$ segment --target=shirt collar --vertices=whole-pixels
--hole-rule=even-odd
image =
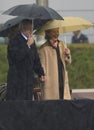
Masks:
[[[50,42],[50,40],[48,40],[48,44],[54,48],[55,50],[58,46],[60,41],[58,39],[57,42],[58,42],[57,47],[53,46]]]
[[[78,40],[80,38],[81,34],[80,32],[77,36]]]
[[[21,32],[21,35],[27,40],[29,39]]]

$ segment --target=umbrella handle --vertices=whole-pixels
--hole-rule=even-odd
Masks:
[[[64,45],[66,49],[67,47],[67,41],[66,43],[67,39],[66,41],[66,36],[64,36]]]

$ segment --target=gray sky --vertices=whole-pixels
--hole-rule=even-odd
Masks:
[[[57,10],[58,9],[63,9],[61,10],[65,9],[64,10],[76,9],[74,10],[79,9],[94,9],[94,0],[48,0],[49,2],[49,6]],[[0,10],[5,10],[13,6],[20,4],[31,4],[29,3],[33,4],[31,3],[36,3],[36,0],[0,0]]]
[[[56,12],[57,10],[59,14],[63,16],[78,16],[83,17],[93,22],[94,22],[94,0],[48,0],[49,5],[48,6],[56,10]],[[36,3],[36,0],[0,0],[0,12],[4,11],[12,7],[13,6],[21,4],[29,4]],[[4,16],[0,17],[0,21],[3,22],[3,17]],[[87,11],[88,9],[88,12],[85,12]],[[83,11],[84,9],[85,11]],[[77,11],[74,11],[75,10]],[[6,18],[7,20],[7,17]]]
[[[63,16],[73,16],[71,15],[76,16],[80,16],[85,18],[88,19],[93,22],[94,20],[94,14],[93,16],[94,12],[94,0],[48,0],[49,5],[48,6],[56,10],[56,12],[57,10],[59,14]],[[4,11],[13,6],[21,4],[29,4],[36,3],[36,0],[0,0],[0,12],[3,11]]]

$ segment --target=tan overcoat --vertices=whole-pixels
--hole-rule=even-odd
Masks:
[[[56,50],[46,42],[46,43],[41,46],[39,51],[39,55],[42,65],[44,69],[47,80],[46,81],[43,88],[42,87],[43,91],[43,100],[48,100],[59,99],[59,89],[58,74],[58,68],[57,57]],[[66,68],[66,64],[69,63],[71,63],[71,55],[68,56],[70,57],[66,57],[64,54],[65,43],[64,45],[64,43],[60,41],[59,43],[60,55],[64,68],[64,72],[62,72],[64,76],[63,75],[64,79],[65,80],[61,80],[64,81],[64,99],[71,99],[69,87],[68,80],[68,76]]]

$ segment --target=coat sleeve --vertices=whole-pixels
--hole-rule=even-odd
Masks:
[[[71,51],[69,55],[65,55],[65,60],[66,64],[71,64],[72,60],[71,55]],[[65,43],[63,43],[64,47],[64,49],[67,48],[67,44]]]
[[[64,91],[64,99],[69,100],[71,99],[70,89],[69,86],[68,76],[68,72],[69,71],[65,70],[65,78]]]
[[[66,64],[71,64],[72,60],[71,56],[71,52],[69,55],[64,55],[64,51],[66,47],[67,49],[67,45],[64,43],[62,42],[64,41],[60,41],[60,49],[62,53],[64,60]]]
[[[65,55],[65,60],[66,64],[71,64],[72,60],[71,58],[71,54],[66,56]]]

